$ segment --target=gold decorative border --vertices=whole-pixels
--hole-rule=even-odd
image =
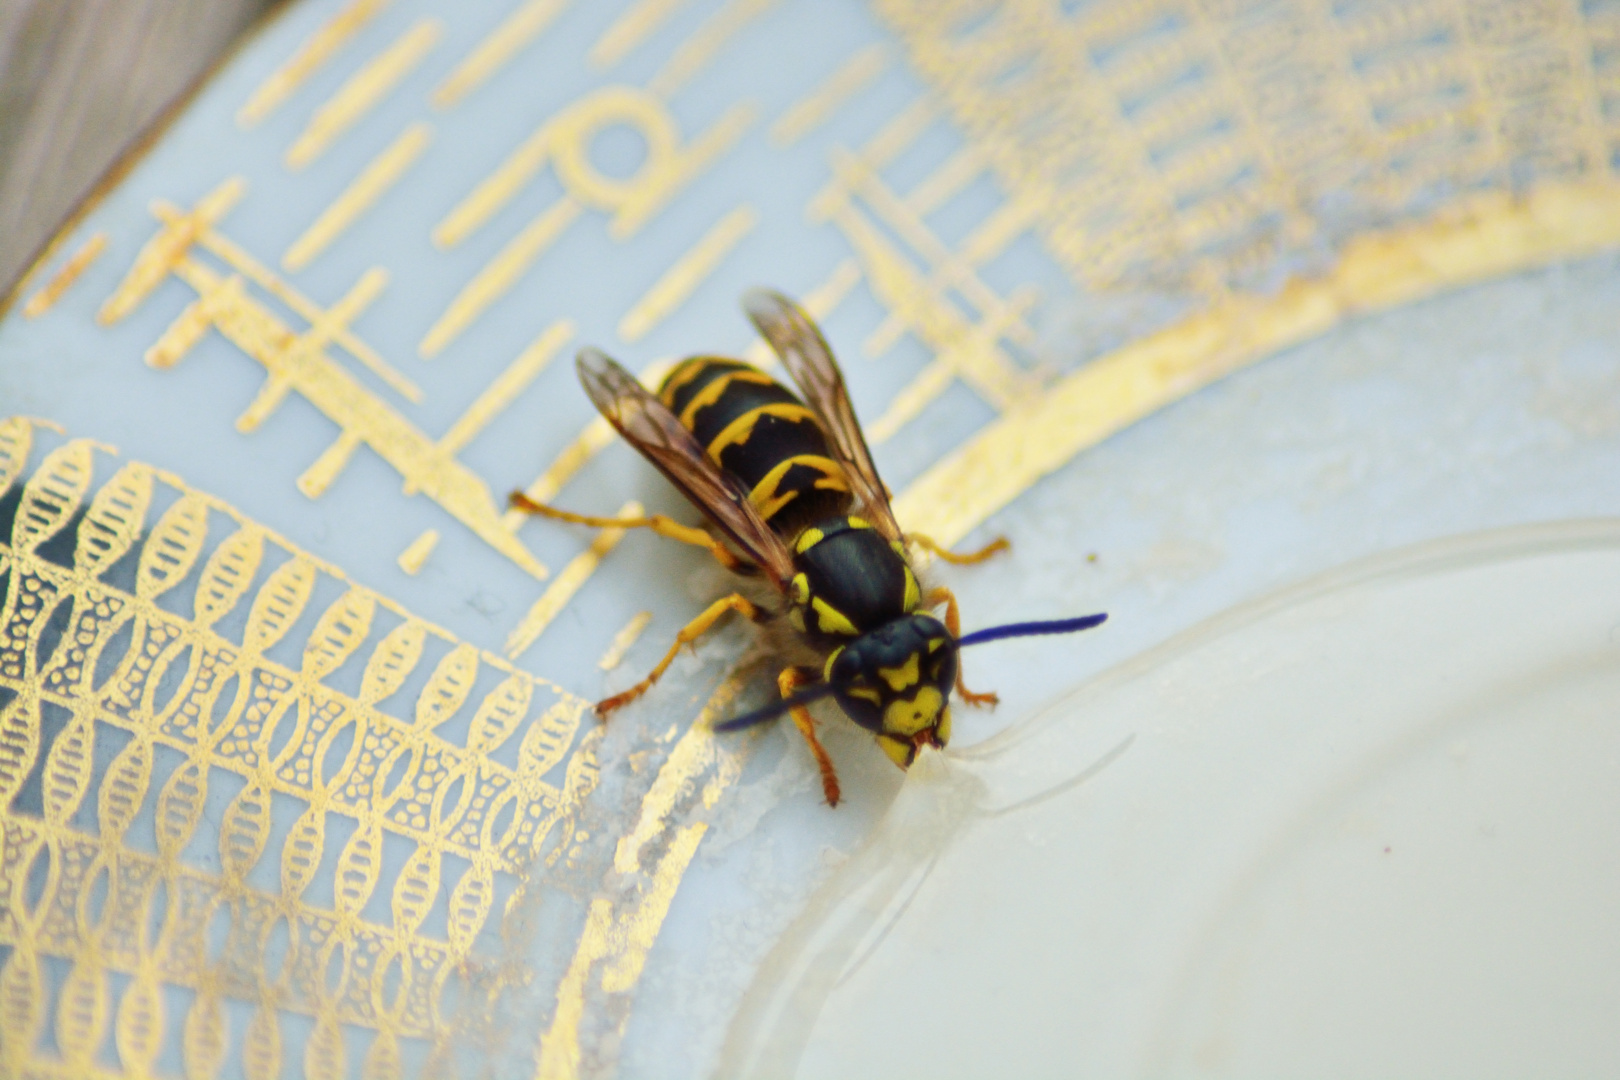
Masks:
[[[1097,359],[1029,402],[1009,410],[962,448],[935,464],[896,500],[896,511],[906,526],[951,544],[1087,447],[1220,378],[1330,330],[1353,317],[1410,303],[1438,292],[1620,247],[1620,183],[1544,184],[1519,197],[1499,191],[1460,201],[1429,221],[1351,240],[1333,271],[1319,278],[1295,278],[1272,296],[1235,295],[1221,305]]]

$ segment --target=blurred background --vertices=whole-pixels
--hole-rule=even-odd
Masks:
[[[276,6],[280,0],[0,0],[0,297],[8,297],[61,223],[80,205],[121,157],[154,133],[246,29]]]

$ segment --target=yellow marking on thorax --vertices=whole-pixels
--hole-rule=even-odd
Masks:
[[[807,574],[802,572],[795,575],[791,580],[791,586],[793,598],[798,604],[803,605],[809,601],[810,591]]]
[[[681,424],[689,429],[693,427],[698,412],[705,408],[718,402],[721,397],[734,382],[738,382],[767,385],[772,385],[775,381],[771,376],[761,371],[746,369],[729,371],[707,384],[685,407],[679,417]]]
[[[846,616],[818,596],[811,599],[811,608],[816,614],[819,627],[822,633],[850,636],[857,636],[859,632]]]
[[[824,531],[818,528],[808,528],[801,533],[794,546],[795,553],[802,555],[826,538]]]
[[[885,710],[883,726],[886,733],[912,736],[936,723],[944,704],[944,697],[934,686],[923,686],[913,699],[893,701]]]
[[[888,684],[892,690],[899,692],[918,682],[919,676],[919,655],[914,653],[900,667],[886,668],[879,668],[878,673]]]
[[[855,529],[870,529],[873,527],[870,522],[863,518],[856,516],[850,516],[846,518],[849,527]]]
[[[920,603],[920,586],[911,568],[907,564],[904,568],[905,586],[903,601],[903,612],[912,613]]]
[[[718,464],[723,451],[732,445],[745,444],[761,418],[765,416],[773,416],[789,420],[805,420],[816,423],[815,415],[805,406],[794,403],[774,403],[758,407],[739,417],[726,427],[707,448],[708,456]]]
[[[826,456],[805,454],[789,457],[775,466],[755,485],[750,494],[750,501],[767,521],[779,510],[793,500],[800,493],[795,490],[778,496],[777,489],[788,472],[796,465],[803,465],[820,470],[824,476],[813,483],[815,488],[849,492],[840,465]]]
[[[831,652],[827,657],[824,663],[822,677],[824,681],[829,681],[831,677],[832,668],[837,659],[842,653],[847,646],[840,645]]]

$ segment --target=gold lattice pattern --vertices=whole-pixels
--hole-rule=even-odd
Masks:
[[[283,1076],[283,1021],[291,1013],[314,1017],[300,1071],[321,1078],[347,1075],[345,1027],[370,1029],[362,1063],[365,1076],[396,1076],[405,1042],[444,1053],[453,1027],[447,983],[474,968],[480,933],[499,934],[498,902],[512,907],[532,885],[526,872],[549,837],[548,858],[564,856],[574,814],[595,780],[594,724],[579,738],[582,701],[451,638],[170,475],[125,462],[92,495],[93,475],[109,455],[87,439],[61,442],[19,486],[38,428],[18,417],[0,422],[0,487],[12,512],[9,538],[0,542],[0,1015],[0,1070],[7,1075],[149,1075],[165,1050],[192,1077],[216,1076],[237,1039],[247,1077]],[[251,1020],[233,1035],[224,1020],[226,999],[251,1003]],[[171,986],[191,991],[183,1016],[173,1016]]]
[[[1216,292],[1277,270],[1277,259],[1469,191],[1543,181],[1610,180],[1620,139],[1620,5],[1600,0],[1282,0],[1258,3],[1227,0],[873,0],[876,10],[906,41],[910,62],[944,100],[1010,198],[1011,213],[1036,221],[1042,240],[1078,283],[1093,287],[1188,283]]]

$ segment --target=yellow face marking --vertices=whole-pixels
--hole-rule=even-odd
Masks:
[[[943,711],[934,732],[938,745],[942,747],[947,746],[951,732],[951,717],[950,710],[947,706]]]
[[[882,696],[877,690],[867,687],[858,687],[850,688],[845,691],[849,696],[868,701],[875,705],[882,705]]]
[[[856,529],[872,529],[871,523],[861,517],[855,516],[851,516],[847,518],[849,526]]]
[[[903,611],[907,613],[913,612],[920,602],[920,588],[917,579],[909,566],[904,566],[905,586],[903,601]]]
[[[892,702],[885,710],[883,726],[884,732],[906,736],[911,736],[936,724],[944,705],[944,698],[937,689],[931,686],[922,686],[913,699]]]
[[[878,735],[877,740],[878,744],[897,766],[903,769],[908,768],[914,749],[913,743],[882,735]]]
[[[829,654],[824,663],[823,676],[823,681],[830,681],[832,669],[835,662],[846,647],[841,645],[836,648]]]
[[[791,579],[791,588],[793,598],[797,604],[802,605],[809,601],[810,589],[807,574],[800,572]]]
[[[735,370],[716,378],[707,384],[686,405],[679,417],[681,424],[689,429],[693,427],[697,414],[703,409],[716,403],[733,383],[773,384],[774,380],[766,373],[755,370]]]
[[[825,534],[822,530],[815,528],[807,528],[799,537],[795,544],[795,552],[802,555],[825,538]]]
[[[894,691],[899,692],[916,683],[919,677],[919,658],[918,654],[912,654],[902,666],[894,668],[879,668],[878,673]]]
[[[792,420],[802,420],[815,423],[815,416],[807,407],[793,403],[774,403],[755,408],[732,421],[709,445],[706,451],[709,457],[718,464],[724,450],[733,445],[745,444],[762,417],[771,416]]]
[[[859,632],[846,616],[818,596],[811,599],[811,607],[816,614],[819,627],[822,633],[857,636]]]

